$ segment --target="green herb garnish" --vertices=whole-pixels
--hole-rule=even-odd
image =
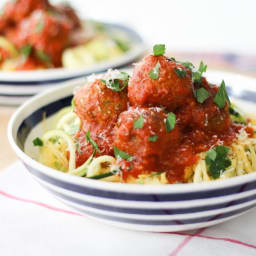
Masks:
[[[225,107],[226,101],[228,101],[230,103],[226,89],[225,83],[223,79],[220,86],[221,87],[219,87],[216,95],[215,96],[213,100],[216,105],[218,105],[218,106],[220,109]]]
[[[89,177],[86,178],[95,179],[102,179],[107,177],[112,176],[119,172],[118,170],[113,170],[113,171],[97,175]]]
[[[88,130],[85,135],[86,139],[86,141],[92,145],[95,151],[98,151],[96,152],[100,153],[100,151],[96,142],[92,139],[90,135],[90,131]]]
[[[50,55],[49,57],[44,51],[40,50],[36,50],[36,55],[40,60],[44,62],[48,63],[52,62],[51,61]]]
[[[204,88],[200,88],[200,89],[195,90],[195,96],[198,102],[202,104],[205,100],[209,98],[211,94],[205,89]]]
[[[155,46],[154,44],[153,51],[154,56],[160,56],[165,54],[165,50],[166,48],[164,44],[156,44]]]
[[[154,136],[152,136],[148,137],[148,141],[152,142],[156,142],[158,138],[158,136],[156,135]]]
[[[194,67],[194,65],[190,62],[177,62],[182,65],[186,68],[192,70]]]
[[[246,122],[245,118],[241,115],[233,104],[232,103],[229,107],[229,110],[230,116],[233,122],[240,124],[246,124]]]
[[[165,122],[166,130],[168,132],[169,132],[174,129],[176,122],[176,115],[174,113],[170,112],[168,115],[168,116]]]
[[[20,50],[23,55],[27,57],[30,56],[32,50],[32,46],[28,44],[26,45],[22,48],[20,49],[22,50]]]
[[[134,129],[139,129],[143,128],[144,119],[143,116],[140,116],[138,120],[134,120],[133,125]]]
[[[120,158],[128,161],[132,161],[133,159],[133,157],[127,153],[119,149],[115,146],[114,147],[114,154],[116,158]]]
[[[39,147],[43,146],[43,141],[38,137],[33,140],[33,145],[35,146],[39,146]]]
[[[200,65],[198,71],[192,72],[192,81],[195,83],[201,83],[202,74],[205,72],[206,72],[207,68],[207,64],[206,66],[201,60]]]
[[[116,92],[119,92],[123,90],[127,87],[130,76],[125,72],[120,72],[120,74],[116,75],[115,76],[110,78],[106,80],[103,80],[102,78],[101,82],[105,84],[108,88]]]
[[[79,142],[78,138],[76,138],[75,146],[78,153],[80,156],[82,154],[81,147],[81,146]]]
[[[149,77],[155,80],[157,80],[159,78],[159,74],[160,62],[158,61],[154,68],[148,73]]]
[[[122,52],[126,52],[130,49],[130,45],[129,42],[127,42],[123,40],[116,38],[113,39],[116,44]]]
[[[174,69],[174,70],[177,75],[181,78],[184,78],[186,75],[186,70],[183,69],[179,67],[177,68]]]
[[[229,147],[225,146],[217,146],[212,149],[206,152],[206,156],[205,160],[208,167],[209,167],[209,171],[211,175],[214,179],[217,179],[225,169],[231,165],[231,161],[228,157]]]
[[[37,33],[41,33],[44,27],[44,20],[41,18],[37,24],[35,28],[35,32]]]

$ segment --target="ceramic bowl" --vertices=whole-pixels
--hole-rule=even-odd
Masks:
[[[61,88],[52,89],[34,97],[21,106],[12,117],[9,124],[8,135],[12,148],[31,174],[38,182],[42,186],[60,200],[75,210],[100,221],[120,227],[134,230],[160,232],[186,230],[205,227],[226,221],[242,214],[254,207],[256,203],[256,173],[246,175],[225,180],[210,182],[202,184],[148,185],[138,185],[111,183],[73,176],[49,168],[34,160],[32,155],[24,152],[35,151],[32,147],[31,138],[36,136],[41,136],[43,131],[41,121],[45,114],[49,121],[53,115],[62,108],[70,104],[74,88],[83,84],[84,80],[79,79],[62,85]],[[208,72],[208,80],[218,83],[224,78],[231,95],[244,101],[247,110],[254,109],[256,98],[256,80],[228,73]]]

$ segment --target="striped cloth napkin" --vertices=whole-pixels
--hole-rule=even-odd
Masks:
[[[99,222],[94,221],[70,209],[58,201],[36,183],[28,173],[20,162],[16,162],[5,170],[0,172],[0,255],[7,256],[44,256],[49,255],[60,256],[109,255],[113,256],[117,255],[128,256],[134,255],[159,256],[194,255],[198,256],[214,255],[251,256],[256,255],[256,209],[252,210],[246,214],[228,222],[212,227],[203,229],[184,232],[164,233],[156,233],[136,232],[112,227]]]

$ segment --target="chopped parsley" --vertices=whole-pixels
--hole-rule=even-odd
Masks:
[[[215,179],[219,178],[219,177],[224,170],[231,165],[231,161],[228,157],[229,147],[220,145],[221,146],[217,146],[210,150],[206,152],[206,156],[205,160],[210,172],[211,176]]]
[[[202,104],[203,102],[209,98],[211,94],[204,88],[200,88],[200,89],[195,90],[195,96],[198,102]]]
[[[233,104],[232,103],[229,107],[229,111],[232,121],[239,124],[246,124],[246,122],[245,118],[241,115]]]
[[[168,116],[165,122],[166,130],[168,132],[172,131],[174,129],[176,122],[176,115],[174,113],[170,112],[168,115]]]
[[[158,61],[155,67],[148,73],[149,77],[155,80],[157,80],[159,78],[159,74],[160,62]]]
[[[96,142],[92,139],[90,135],[90,131],[88,130],[85,135],[86,141],[92,145],[95,151],[99,152],[100,154],[100,151]]]
[[[116,92],[119,92],[123,90],[127,87],[130,76],[125,72],[119,72],[121,73],[117,75],[106,80],[103,80],[102,78],[101,82],[105,84],[107,88],[108,88]]]
[[[32,50],[32,46],[28,44],[26,45],[22,48],[21,49],[21,53],[26,57],[30,56]]]
[[[81,147],[81,146],[79,142],[78,138],[76,138],[75,146],[78,153],[80,156],[82,154]]]
[[[165,50],[166,48],[164,44],[156,44],[155,46],[154,44],[153,51],[154,56],[160,56],[165,54]]]
[[[39,147],[43,146],[43,141],[38,137],[33,140],[33,145],[35,146],[39,146]]]
[[[177,62],[182,65],[186,68],[192,70],[194,67],[194,65],[190,62]]]
[[[40,60],[44,62],[48,63],[52,62],[51,61],[50,55],[49,57],[44,51],[40,50],[36,50],[36,55]]]
[[[154,136],[152,136],[148,137],[148,141],[152,142],[156,142],[158,138],[158,136],[156,135]]]
[[[122,52],[126,52],[130,49],[130,45],[129,42],[127,42],[123,40],[116,38],[113,39],[115,43]]]
[[[177,75],[181,78],[184,78],[186,75],[186,70],[183,69],[179,67],[177,68],[174,69],[174,70]]]
[[[35,32],[37,33],[41,33],[44,27],[44,20],[41,18],[37,24],[35,28]]]
[[[202,74],[205,72],[206,72],[207,68],[207,64],[206,66],[201,60],[199,68],[197,71],[193,72],[192,73],[192,79],[194,83],[201,83]]]
[[[133,157],[127,153],[119,149],[115,146],[114,147],[114,154],[116,158],[120,158],[124,160],[131,161],[133,160]]]
[[[143,128],[144,119],[143,116],[140,116],[138,120],[134,120],[133,125],[134,129],[139,129]]]
[[[230,103],[226,89],[225,83],[223,79],[222,82],[219,88],[218,89],[217,93],[213,100],[216,105],[218,105],[218,106],[220,109],[225,107],[226,101],[228,101]]]
[[[75,98],[73,97],[71,101],[71,106],[73,111],[75,108]]]

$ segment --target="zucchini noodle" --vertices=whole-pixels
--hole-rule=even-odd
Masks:
[[[80,120],[70,107],[61,110],[56,116],[56,129],[47,132],[42,136],[43,145],[40,150],[39,162],[40,162],[50,167],[73,175],[111,182],[124,182],[119,167],[115,158],[108,155],[94,157],[95,151],[80,167],[76,168],[76,144],[75,140],[72,136],[80,129],[81,124]],[[233,144],[229,148],[228,157],[230,160],[231,165],[221,172],[217,180],[221,180],[254,172],[256,171],[256,136],[249,138],[247,132],[242,128]],[[185,181],[189,183],[198,183],[207,182],[215,180],[210,173],[206,161],[206,152],[199,153],[199,159],[196,164],[185,169]],[[132,184],[169,184],[166,176],[166,172],[154,172],[150,174],[141,174],[136,178],[130,175],[125,182]],[[256,131],[256,119],[250,119],[249,125]]]

